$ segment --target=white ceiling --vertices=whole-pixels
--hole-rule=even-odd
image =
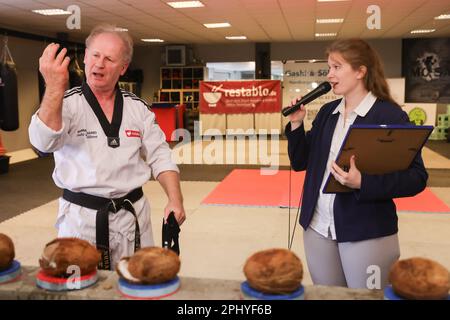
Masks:
[[[0,27],[30,33],[55,37],[58,32],[69,33],[69,40],[82,42],[94,25],[106,22],[127,28],[138,45],[149,45],[140,41],[141,38],[161,38],[167,43],[195,43],[254,42],[282,42],[324,40],[353,37],[372,38],[450,37],[450,20],[435,20],[433,17],[450,12],[450,0],[354,0],[330,2],[317,2],[317,0],[202,0],[205,6],[201,8],[175,9],[166,4],[167,0],[0,0]],[[44,16],[31,12],[32,9],[40,9],[57,8],[64,9],[74,4],[81,8],[81,30],[69,30],[66,26],[67,16]],[[378,5],[381,10],[381,30],[368,30],[366,23],[368,16],[367,9],[369,5]],[[344,18],[344,24],[316,24],[316,18]],[[232,27],[219,29],[206,29],[202,23],[229,22]],[[431,34],[410,35],[412,29],[437,29]],[[337,32],[337,37],[327,38],[316,38],[314,33],[327,33]],[[245,35],[247,40],[232,41],[226,40],[224,36],[236,36]]]

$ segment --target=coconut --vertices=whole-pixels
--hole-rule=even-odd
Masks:
[[[45,274],[56,277],[65,277],[70,275],[72,270],[67,270],[71,266],[76,266],[80,268],[81,276],[94,272],[100,260],[101,256],[97,249],[88,242],[84,240],[76,238],[58,238],[47,244],[39,261],[41,267]]]
[[[147,247],[139,250],[131,257],[125,257],[120,260],[116,267],[116,270],[119,276],[132,283],[147,284],[160,284],[174,279],[177,275],[180,269],[180,260],[177,254],[170,249],[155,247]]]
[[[2,233],[0,233],[0,271],[2,271],[8,269],[11,265],[15,256],[15,252],[14,245],[11,239],[6,235]]]
[[[447,299],[450,287],[450,279],[448,270],[440,264],[432,260],[418,257],[397,261],[391,268],[389,278],[395,293],[407,299]]]
[[[248,258],[244,266],[244,273],[249,285],[253,288],[261,292],[271,294],[289,294],[299,289],[303,276],[303,269],[301,261],[291,250],[281,249],[274,248],[257,252]]]

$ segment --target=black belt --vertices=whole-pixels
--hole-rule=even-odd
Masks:
[[[110,199],[82,193],[76,193],[66,189],[63,192],[63,198],[70,202],[90,209],[97,210],[96,219],[96,247],[101,252],[102,258],[98,265],[98,269],[111,270],[111,262],[109,248],[109,212],[117,213],[120,209],[124,209],[132,213],[135,219],[135,252],[141,247],[140,240],[140,231],[136,213],[132,204],[142,198],[143,194],[142,187],[135,189],[126,195],[120,198]]]

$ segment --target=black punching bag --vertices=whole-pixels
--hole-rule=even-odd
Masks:
[[[39,70],[37,71],[38,75],[38,82],[39,100],[41,103],[43,96],[45,92],[45,81],[42,75]]]
[[[69,84],[70,88],[81,86],[84,80],[84,71],[80,66],[78,59],[77,51],[75,49],[75,53],[74,55],[71,59],[68,69],[69,69]]]
[[[13,131],[19,128],[18,99],[18,91],[17,80],[16,67],[9,50],[7,46],[7,40],[5,40],[2,54],[0,57],[0,129],[7,131]]]

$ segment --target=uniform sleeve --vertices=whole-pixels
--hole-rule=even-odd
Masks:
[[[59,131],[55,131],[47,126],[38,116],[39,110],[32,116],[31,121],[29,127],[29,135],[30,143],[37,149],[42,152],[49,153],[56,151],[61,148],[64,144],[68,129],[70,126],[70,116],[66,100],[63,100],[63,122],[62,127]]]
[[[394,172],[389,174],[377,175],[362,174],[361,187],[358,191],[355,191],[357,199],[362,201],[383,200],[387,200],[395,198],[414,196],[424,190],[426,186],[428,177],[421,154],[420,150],[409,167],[405,170]],[[396,123],[409,124],[408,116],[403,112],[400,120]]]
[[[145,117],[142,152],[147,163],[152,170],[153,177],[157,178],[159,174],[165,171],[174,171],[179,172],[179,170],[172,158],[172,152],[168,144],[165,140],[165,135],[155,120],[155,116],[153,112],[146,110]]]

